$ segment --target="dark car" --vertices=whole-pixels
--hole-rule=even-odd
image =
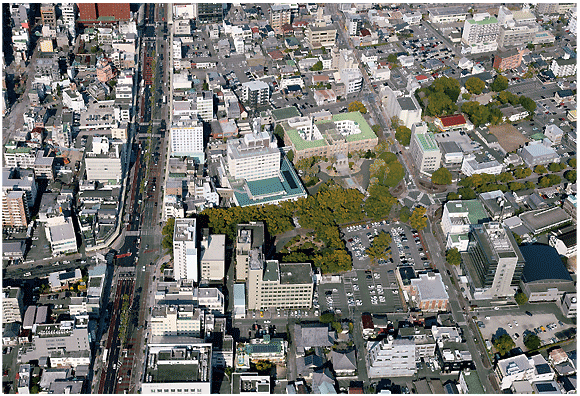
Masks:
[[[525,314],[531,317],[532,316],[534,315],[529,311],[525,311]]]

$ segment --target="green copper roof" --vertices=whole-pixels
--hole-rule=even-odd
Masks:
[[[498,23],[498,20],[494,17],[488,17],[481,20],[477,21],[473,19],[469,19],[468,22],[471,24],[485,25],[489,24],[493,24]]]

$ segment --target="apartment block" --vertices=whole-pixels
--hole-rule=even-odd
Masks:
[[[214,281],[223,281],[225,274],[225,244],[226,238],[224,234],[209,235],[209,229],[204,229],[204,230],[201,242],[200,255],[201,281],[211,282]]]
[[[255,108],[261,106],[268,104],[269,101],[270,91],[269,85],[266,82],[257,80],[259,81],[251,81],[242,83],[243,97],[243,101]]]
[[[281,27],[285,24],[290,24],[292,15],[291,7],[286,4],[272,4],[270,11],[270,25],[273,30],[277,33],[282,31]]]
[[[369,378],[411,376],[415,374],[416,368],[416,354],[415,341],[408,339],[394,339],[390,336],[380,341],[368,341],[366,347],[366,361],[368,374]]]
[[[24,305],[23,298],[24,294],[22,290],[18,287],[13,287],[9,286],[4,288],[3,287],[2,302],[2,323],[22,322],[22,318],[24,311]]]
[[[187,304],[181,304],[179,305],[165,305],[155,307],[152,311],[150,322],[151,326],[151,332],[152,336],[182,336],[195,337],[199,338],[204,336],[204,314],[202,310],[196,309],[193,305]]]
[[[171,156],[178,157],[188,157],[193,158],[200,163],[205,163],[204,145],[203,124],[199,121],[200,120],[182,117],[178,119],[174,119],[173,125],[171,126],[170,133],[171,140],[170,144]]]
[[[101,137],[97,136],[93,136],[90,143],[87,147],[85,158],[86,179],[90,181],[97,181],[106,184],[115,184],[121,180],[122,172],[121,147],[122,142],[110,140],[105,136]]]
[[[550,69],[554,74],[555,77],[563,77],[572,75],[576,74],[577,58],[567,58],[569,59],[562,58],[557,59],[553,59],[551,64]]]
[[[30,209],[34,206],[37,196],[37,184],[35,175],[33,171],[28,169],[23,169],[13,168],[15,169],[3,168],[2,191],[7,194],[10,191],[21,191],[25,192],[25,198],[24,200],[26,205]]]
[[[429,174],[440,168],[441,158],[442,154],[432,132],[421,132],[417,129],[413,128],[410,145],[410,153],[415,163],[417,168],[422,173]],[[415,127],[418,124],[414,124]]]
[[[309,24],[305,31],[305,36],[311,48],[316,49],[323,47],[328,48],[334,47],[336,44],[336,39],[337,29],[334,25],[322,26],[314,26],[311,24]]]
[[[276,260],[249,262],[248,279],[246,284],[247,292],[247,310],[259,310],[271,308],[281,308],[285,309],[304,308],[309,309],[312,305],[312,297],[314,288],[312,267],[310,263],[279,263]]]
[[[260,222],[253,222],[246,224],[238,224],[237,228],[236,249],[236,258],[235,277],[236,281],[247,281],[249,264],[251,260],[255,262],[263,261],[262,251],[265,240],[265,235],[264,224]]]
[[[470,285],[474,299],[491,299],[512,296],[518,287],[522,276],[525,261],[510,231],[505,228],[500,223],[490,222],[474,229],[471,234],[472,236],[467,253],[462,255],[463,259],[462,265],[470,280]]]
[[[174,279],[179,280],[184,279],[198,282],[199,273],[198,268],[197,240],[196,233],[196,219],[187,218],[185,219],[175,219],[175,225],[173,238],[174,258]]]
[[[42,24],[44,25],[48,25],[55,28],[57,23],[55,6],[52,4],[42,4],[40,8],[41,20]]]
[[[412,129],[413,124],[421,122],[421,118],[422,110],[414,95],[406,96],[397,96],[397,94],[388,87],[386,87],[384,95],[383,104],[385,104],[386,113],[389,118],[395,117],[399,118],[400,124]]]
[[[493,67],[501,71],[517,69],[521,64],[524,51],[522,50],[513,49],[508,51],[500,52],[494,55]]]
[[[339,70],[341,81],[345,86],[346,94],[360,92],[362,88],[363,80],[362,74],[358,68],[345,68]]]
[[[482,52],[493,51],[497,49],[497,40],[499,33],[499,24],[497,18],[493,17],[488,13],[479,13],[474,15],[472,19],[467,19],[464,24],[464,29],[462,35],[462,42],[466,47],[470,53],[478,53]]]
[[[26,191],[9,191],[2,193],[2,223],[4,227],[26,228],[30,218],[26,195]]]

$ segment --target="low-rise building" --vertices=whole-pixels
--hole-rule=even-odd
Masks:
[[[77,253],[77,247],[76,234],[71,218],[60,217],[53,219],[52,223],[45,226],[46,237],[50,244],[53,256],[69,253]]]
[[[549,69],[553,72],[555,77],[563,77],[573,75],[576,73],[577,60],[574,58],[569,58],[567,59],[563,58],[553,59]]]
[[[555,150],[550,147],[551,143],[537,140],[529,143],[525,146],[519,149],[518,152],[526,164],[530,167],[534,167],[537,165],[546,165],[550,163],[555,162],[559,159],[559,156]]]
[[[493,68],[503,71],[508,70],[513,70],[518,68],[521,64],[522,59],[524,52],[523,50],[513,49],[508,51],[500,52],[494,55]]]
[[[451,131],[458,130],[462,131],[467,130],[473,130],[474,126],[467,120],[463,114],[454,114],[456,115],[445,116],[436,118],[434,122],[437,127],[442,131],[448,132]]]
[[[501,390],[510,389],[514,381],[526,380],[532,383],[538,381],[551,381],[556,377],[554,372],[542,355],[538,354],[531,357],[524,355],[520,355],[504,359],[498,361],[497,366],[495,371],[501,383]]]
[[[391,337],[378,341],[368,341],[366,345],[366,360],[367,370],[369,378],[413,376],[416,370],[415,344],[413,340],[405,339],[393,339]]]
[[[329,330],[329,324],[294,324],[294,342],[297,356],[303,356],[309,349],[321,347],[324,348],[329,348],[333,346],[336,337],[334,331]]]
[[[428,273],[424,274],[420,274],[418,279],[411,279],[411,297],[416,303],[419,309],[430,312],[433,311],[446,311],[449,301],[449,297],[440,274],[436,273]]]
[[[471,176],[475,174],[486,174],[497,175],[503,172],[504,168],[504,164],[500,163],[496,160],[491,160],[483,162],[478,162],[475,155],[471,154],[464,157],[461,168],[462,173],[467,176]]]

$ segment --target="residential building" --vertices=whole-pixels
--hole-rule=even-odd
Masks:
[[[177,336],[204,337],[204,315],[202,311],[189,304],[181,304],[179,305],[166,305],[154,307],[151,314],[150,323],[152,336]]]
[[[316,26],[310,23],[305,30],[305,36],[312,49],[317,49],[322,47],[327,48],[331,48],[335,46],[336,40],[337,28],[332,24],[325,26]]]
[[[7,286],[3,288],[2,295],[2,323],[22,322],[22,318],[24,311],[24,304],[23,300],[24,294],[22,290],[18,287]]]
[[[197,21],[201,23],[219,23],[223,22],[224,14],[224,7],[223,3],[193,3],[193,14]]]
[[[360,92],[362,88],[363,78],[361,73],[358,68],[345,68],[340,70],[340,75],[341,81],[339,81],[345,85],[346,93],[347,95],[353,93]]]
[[[573,58],[569,58],[567,59],[563,58],[553,59],[551,64],[550,69],[554,74],[555,77],[562,77],[574,75],[576,74],[577,59]]]
[[[36,160],[36,155],[37,149],[30,147],[17,147],[16,143],[10,142],[5,146],[6,148],[4,155],[5,167],[11,167],[32,168]]]
[[[442,154],[432,132],[422,132],[427,128],[420,128],[418,124],[414,124],[411,138],[410,149],[410,154],[414,161],[418,171],[425,174],[430,174],[440,168],[441,158]]]
[[[549,238],[549,245],[555,248],[559,255],[569,258],[574,257],[577,253],[577,248],[576,229],[574,228],[568,230],[564,232],[560,229],[553,233]]]
[[[496,160],[490,160],[483,162],[477,162],[475,155],[471,154],[464,157],[461,168],[462,173],[467,176],[471,176],[475,174],[488,174],[497,175],[503,172],[505,164],[500,163]]]
[[[336,336],[334,331],[330,330],[328,324],[317,323],[319,324],[294,324],[294,341],[296,349],[296,355],[299,357],[303,356],[312,348],[331,348],[334,344]]]
[[[514,49],[506,51],[495,53],[494,58],[493,67],[501,71],[517,69],[521,64],[522,59],[524,52],[523,50]]]
[[[440,8],[430,8],[428,13],[429,15],[429,19],[432,23],[441,24],[446,24],[456,22],[464,22],[467,16],[467,12],[461,7],[442,7]]]
[[[261,394],[271,394],[271,379],[269,375],[260,375],[256,372],[245,372],[241,373],[232,373],[232,394],[248,395]]]
[[[290,24],[291,22],[292,12],[290,6],[286,4],[272,4],[270,11],[270,26],[276,33],[280,34],[282,31],[282,26],[285,24]]]
[[[328,157],[340,154],[347,156],[350,152],[371,150],[378,144],[378,139],[360,112],[349,112],[330,116],[331,120],[315,121],[313,117],[295,117],[280,123],[284,129],[284,145],[291,147],[294,154],[294,161],[314,156],[324,156]]]
[[[566,318],[573,318],[577,317],[577,293],[566,293],[561,299],[557,301],[557,304]]]
[[[278,177],[280,170],[281,154],[278,148],[276,139],[269,132],[254,132],[237,139],[228,140],[227,145],[227,169],[232,178],[237,179],[244,179],[248,181],[252,181]]]
[[[499,33],[499,24],[497,18],[493,17],[488,13],[476,13],[473,18],[465,20],[462,36],[462,42],[465,46],[467,52],[474,54],[483,52],[494,51],[497,49],[497,40]]]
[[[518,153],[529,167],[534,167],[537,165],[546,165],[553,162],[557,162],[559,156],[555,150],[550,147],[551,142],[547,141],[533,141],[518,150]]]
[[[350,351],[332,351],[330,359],[332,363],[335,372],[337,376],[352,376],[356,375],[357,367],[356,351],[352,350]]]
[[[84,100],[82,96],[77,90],[67,89],[62,91],[62,102],[63,106],[73,111],[78,113],[86,110],[86,106]]]
[[[394,339],[390,335],[389,338],[383,339],[379,341],[368,341],[366,347],[366,360],[367,370],[369,378],[413,376],[416,370],[415,344],[413,340],[405,339]]]
[[[415,344],[415,357],[417,361],[424,359],[429,359],[435,357],[436,344],[430,330],[422,327],[415,326],[415,327],[400,328],[397,336],[401,338],[413,340]]]
[[[248,279],[246,284],[248,301],[247,310],[258,310],[267,309],[271,307],[288,309],[301,308],[305,308],[309,309],[312,305],[312,296],[314,288],[312,272],[312,268],[310,263],[280,263],[274,260],[249,262]]]
[[[540,381],[550,381],[555,379],[555,373],[542,355],[538,354],[531,357],[524,355],[519,355],[504,359],[498,361],[495,371],[501,383],[501,389],[504,390],[511,388],[512,384],[516,381],[526,380],[532,383]]]
[[[462,265],[470,280],[469,284],[475,299],[488,299],[512,296],[519,285],[525,262],[517,244],[510,231],[498,223],[490,222],[474,229],[471,234],[473,239],[469,242],[468,252],[462,255],[463,259]]]
[[[61,3],[59,7],[60,7],[61,15],[63,23],[68,30],[70,35],[74,40],[76,37],[76,3]]]
[[[54,219],[51,223],[45,226],[45,230],[47,239],[50,244],[53,256],[69,253],[77,253],[77,246],[76,235],[71,218],[58,217]]]
[[[3,190],[2,197],[2,223],[4,227],[27,228],[30,217],[26,193],[25,191],[10,191],[4,192]]]
[[[438,347],[436,352],[438,361],[440,365],[442,373],[451,373],[469,369],[470,370],[475,370],[475,366],[471,354],[468,349],[466,344],[464,343],[446,342],[443,347]]]
[[[183,279],[192,280],[198,283],[198,263],[196,229],[196,219],[187,218],[185,219],[175,219],[175,225],[173,239],[174,261],[174,279],[179,280]]]
[[[546,125],[544,130],[544,134],[552,143],[557,145],[561,144],[562,138],[564,135],[564,133],[557,125],[553,124],[548,124],[550,125]]]
[[[463,200],[449,201],[445,203],[443,213],[441,219],[441,227],[445,236],[447,237],[447,248],[457,247],[460,251],[467,251],[468,234],[472,227],[490,220],[482,204],[477,199],[471,200]],[[461,244],[457,245],[451,237],[453,235],[463,235],[465,238],[460,239]]]
[[[414,95],[406,96],[398,96],[388,87],[386,87],[386,113],[389,118],[397,117],[402,125],[411,128],[413,124],[421,122],[421,118],[422,110]]]
[[[171,141],[170,150],[171,156],[178,157],[190,157],[201,163],[205,163],[203,124],[199,121],[200,120],[182,117],[176,120],[175,118],[170,130]]]
[[[465,370],[460,372],[459,383],[460,392],[464,394],[484,394],[485,391],[477,373],[477,371]]]
[[[97,80],[101,82],[105,83],[109,81],[114,78],[115,74],[111,62],[105,58],[101,58],[97,63],[96,68],[96,72]]]
[[[331,89],[324,89],[320,90],[314,90],[313,92],[313,96],[317,106],[321,106],[325,104],[336,103],[337,99],[337,96],[335,92]]]
[[[51,4],[42,4],[40,8],[41,20],[41,21],[43,25],[48,25],[54,27],[56,27],[57,21],[55,7],[55,5]]]
[[[416,301],[417,307],[423,311],[430,312],[446,311],[449,301],[449,297],[447,293],[440,274],[436,273],[427,273],[425,274],[420,274],[418,279],[411,279],[411,298]]]
[[[201,281],[223,281],[225,274],[225,243],[226,237],[222,234],[209,235],[209,230],[204,228],[204,233],[201,242],[200,257]]]
[[[148,394],[159,393],[208,394],[212,393],[211,385],[212,377],[212,344],[193,337],[153,337],[151,341],[147,343],[146,366],[141,391]]]
[[[122,159],[121,150],[122,142],[111,140],[105,136],[93,136],[86,148],[85,159],[86,179],[90,181],[96,181],[107,184],[116,184],[121,180],[122,172]]]
[[[242,83],[243,94],[243,98],[244,102],[255,108],[261,106],[268,104],[269,100],[270,90],[269,85],[263,81],[258,80],[256,81],[251,81]]]
[[[346,29],[349,35],[352,36],[358,36],[360,33],[361,28],[363,27],[363,23],[362,19],[360,15],[356,14],[347,13],[346,16]]]
[[[247,224],[238,224],[237,228],[236,249],[236,258],[235,277],[236,281],[247,281],[248,271],[250,261],[254,261],[254,265],[263,260],[262,251],[265,239],[264,228],[264,224],[260,222],[254,222]]]

